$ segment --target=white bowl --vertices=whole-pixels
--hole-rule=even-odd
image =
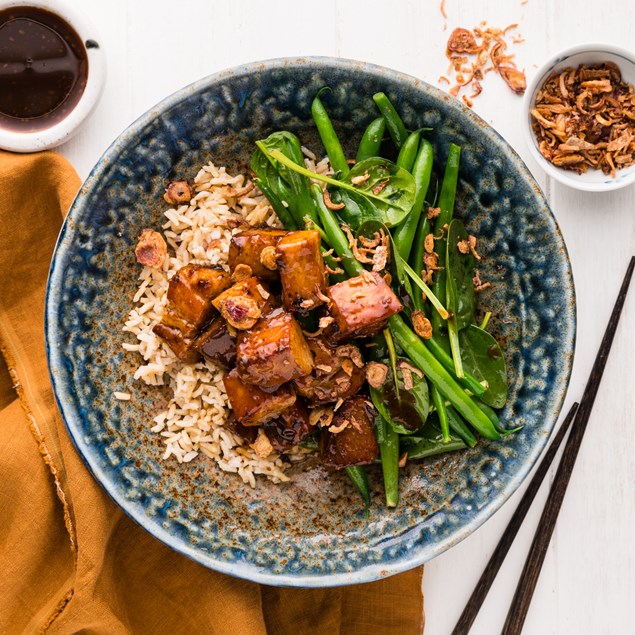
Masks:
[[[26,6],[40,8],[59,16],[76,31],[83,44],[88,61],[87,82],[84,91],[75,107],[63,120],[46,129],[30,132],[13,131],[0,128],[0,148],[16,152],[31,152],[45,150],[62,144],[72,136],[97,104],[104,84],[106,69],[105,57],[100,43],[101,41],[93,26],[84,19],[85,10],[80,13],[57,0],[0,0],[0,11],[8,8]]]
[[[588,169],[583,175],[557,167],[543,157],[538,148],[538,144],[532,128],[532,120],[530,111],[534,106],[537,92],[547,78],[553,73],[557,73],[568,67],[575,68],[581,64],[588,65],[609,62],[615,63],[621,71],[623,80],[631,84],[635,84],[635,54],[611,44],[599,43],[579,45],[563,50],[552,57],[539,68],[527,88],[524,99],[525,123],[524,127],[525,139],[534,158],[549,176],[570,187],[580,190],[594,192],[608,191],[622,188],[635,182],[635,165],[616,171],[615,179],[599,170]]]

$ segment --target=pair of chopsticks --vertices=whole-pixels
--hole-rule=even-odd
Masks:
[[[544,456],[476,586],[451,635],[467,635],[507,554],[569,428],[571,432],[568,439],[518,583],[501,635],[520,635],[556,523],[600,384],[634,270],[635,256],[630,261],[595,361],[580,402],[572,406]]]

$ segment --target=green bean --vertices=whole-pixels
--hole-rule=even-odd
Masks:
[[[470,447],[475,447],[477,440],[468,427],[451,405],[446,405],[446,412],[448,419],[450,429],[457,435]]]
[[[349,466],[344,469],[352,482],[357,488],[365,503],[366,508],[368,508],[370,504],[370,491],[367,473],[363,466]]]
[[[441,439],[435,439],[423,438],[416,444],[407,450],[409,460],[417,460],[444,453],[464,449],[467,447],[465,443],[458,437],[450,437],[450,441],[446,442]]]
[[[463,390],[426,347],[419,338],[405,323],[399,315],[395,314],[389,318],[388,324],[394,338],[414,363],[438,389],[465,420],[477,430],[482,436],[492,439],[499,439],[500,435],[489,419]]]
[[[444,225],[449,225],[452,219],[458,176],[461,148],[453,144],[450,147],[439,199],[440,215],[436,218],[434,230],[435,235],[446,235],[447,231]],[[444,237],[436,241],[435,248],[438,258],[437,266],[442,268],[435,272],[432,288],[435,295],[445,302],[446,298],[446,275],[445,271],[446,249],[446,239]],[[438,316],[432,315],[433,330],[440,329],[444,323]]]
[[[380,147],[385,131],[386,124],[384,117],[379,117],[371,122],[366,129],[360,141],[356,157],[356,163],[371,157],[379,156]]]
[[[413,270],[420,275],[425,266],[423,259],[425,251],[424,246],[425,237],[430,233],[430,222],[426,214],[421,214],[413,243],[413,247],[410,254],[409,263]],[[414,308],[420,311],[424,311],[425,306],[423,298],[421,293],[416,293],[413,298]]]
[[[361,275],[364,270],[363,266],[356,260],[350,247],[346,236],[342,230],[336,217],[331,210],[328,209],[324,203],[322,190],[318,184],[311,185],[311,194],[316,205],[323,228],[329,240],[337,255],[341,257],[341,265],[351,277]]]
[[[415,200],[411,211],[403,222],[398,226],[393,235],[395,244],[399,254],[404,260],[408,259],[410,253],[429,185],[431,176],[434,156],[431,143],[424,139],[420,144],[412,170],[416,185]],[[421,268],[415,270],[420,276]],[[441,297],[441,302],[445,302],[445,298]]]
[[[375,102],[386,122],[386,126],[390,135],[398,150],[400,150],[408,135],[408,133],[403,122],[388,98],[383,92],[379,92],[372,96]]]
[[[342,177],[349,173],[349,167],[340,143],[327,112],[319,98],[323,88],[313,100],[311,108],[312,115],[317,127],[320,136],[330,161],[331,166],[336,173],[340,172]]]
[[[416,159],[419,148],[419,144],[421,133],[419,130],[410,133],[400,150],[396,163],[400,167],[411,173]]]
[[[377,437],[379,445],[384,483],[386,507],[396,507],[398,503],[398,489],[399,469],[398,465],[399,459],[399,436],[389,424],[379,415],[375,421],[377,429]]]
[[[433,383],[430,387],[430,393],[437,412],[444,443],[450,443],[450,437],[448,415],[445,402],[445,399],[436,386]]]
[[[270,186],[266,182],[261,179],[255,179],[256,184],[268,200],[284,227],[289,230],[298,230],[298,224],[288,208],[283,203]]]

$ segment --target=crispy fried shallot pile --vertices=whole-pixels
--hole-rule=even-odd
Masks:
[[[533,128],[542,155],[556,166],[582,173],[589,168],[599,169],[615,178],[616,170],[635,164],[635,95],[633,85],[623,82],[619,68],[613,62],[600,65],[590,66],[581,65],[576,69],[568,68],[557,74],[552,74],[539,90],[534,107],[531,111]]]
[[[481,81],[488,72],[495,71],[500,75],[514,93],[523,94],[526,88],[525,74],[517,68],[512,55],[506,53],[507,48],[506,35],[516,28],[518,24],[512,24],[503,29],[489,27],[483,22],[471,31],[464,28],[456,28],[451,34],[447,44],[446,54],[451,63],[449,72],[455,71],[456,84],[448,91],[457,98],[462,88],[470,86],[472,94],[462,96],[464,102],[471,108],[473,98],[477,97],[482,91]],[[511,42],[523,42],[522,38],[517,36]],[[442,76],[439,80],[451,83],[446,77]]]

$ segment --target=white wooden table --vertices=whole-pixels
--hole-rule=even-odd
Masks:
[[[61,148],[84,178],[107,146],[135,118],[169,93],[203,76],[244,62],[284,56],[329,55],[368,61],[403,71],[434,84],[446,71],[445,42],[455,26],[473,27],[483,20],[498,28],[516,22],[526,41],[513,47],[519,64],[530,79],[538,65],[559,49],[587,41],[607,41],[633,50],[634,9],[628,0],[602,5],[590,0],[527,0],[446,0],[447,32],[437,0],[324,0],[320,1],[191,0],[65,0],[89,16],[100,30],[99,40],[107,54],[108,77],[101,103],[80,133]],[[596,404],[525,627],[527,635],[623,634],[635,632],[635,458],[635,289],[631,291]],[[526,161],[548,197],[566,239],[573,266],[578,300],[577,348],[572,380],[564,409],[580,397],[630,255],[635,253],[635,187],[604,195],[578,193],[547,179],[530,157],[521,135],[521,103],[493,73],[485,79],[483,93],[474,103],[474,110],[492,124]],[[468,539],[427,565],[425,579],[427,635],[449,634],[520,497],[518,493],[494,517]],[[546,484],[495,584],[472,632],[478,635],[490,635],[500,632],[546,493]]]

